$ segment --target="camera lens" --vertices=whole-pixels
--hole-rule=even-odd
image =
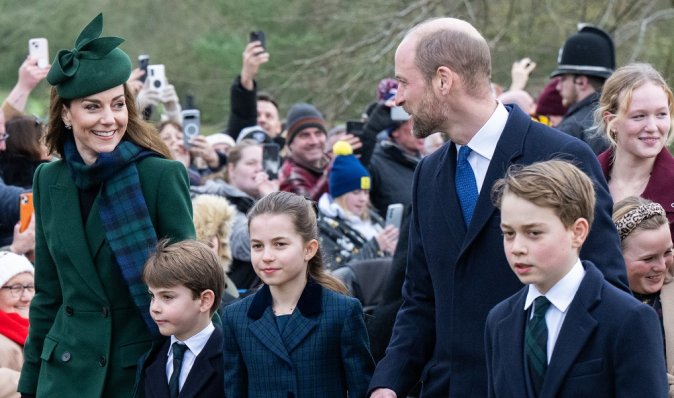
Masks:
[[[155,80],[154,79],[153,84],[155,88],[160,88],[162,84],[161,80]]]
[[[196,136],[197,134],[197,127],[194,125],[190,125],[192,124],[185,126],[185,134],[189,136],[190,137]]]

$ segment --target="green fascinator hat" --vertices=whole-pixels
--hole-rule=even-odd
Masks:
[[[78,37],[72,50],[60,50],[57,54],[47,75],[47,81],[56,88],[59,97],[66,99],[77,99],[101,92],[120,85],[127,81],[132,69],[131,62],[127,54],[117,47],[125,40],[118,37],[100,37],[103,25],[103,17],[100,13],[85,27]]]

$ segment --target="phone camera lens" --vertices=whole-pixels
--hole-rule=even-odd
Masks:
[[[155,88],[160,88],[162,84],[163,83],[159,80],[155,80],[154,79],[153,84]]]

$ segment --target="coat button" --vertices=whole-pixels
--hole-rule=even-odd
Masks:
[[[99,357],[99,361],[98,362],[101,367],[104,367],[106,364],[106,358],[104,356],[100,356],[102,357]]]
[[[109,310],[108,307],[103,307],[101,313],[102,311],[103,316],[107,318],[109,314]]]
[[[71,358],[71,353],[67,351],[64,351],[61,356],[61,360],[64,362],[68,362]]]
[[[71,307],[70,306],[66,306],[65,311],[66,315],[70,317],[71,315],[72,317],[74,313],[74,309]]]

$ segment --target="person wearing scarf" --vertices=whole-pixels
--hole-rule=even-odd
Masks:
[[[22,352],[28,333],[29,322],[28,317],[28,308],[34,293],[34,267],[26,257],[6,251],[0,251],[0,398],[14,398],[19,396],[16,392],[19,376],[19,372],[23,363],[23,356]]]
[[[30,328],[24,351],[25,358],[18,389],[23,397],[40,396],[76,397],[123,397],[132,395],[138,359],[161,337],[149,314],[150,299],[141,278],[144,263],[159,239],[181,240],[195,237],[187,175],[183,166],[170,158],[169,151],[153,127],[144,122],[135,107],[135,102],[125,83],[131,72],[130,58],[118,47],[124,40],[117,37],[101,37],[103,20],[101,13],[81,31],[73,50],[59,50],[46,79],[52,86],[49,122],[45,140],[47,145],[61,160],[42,165],[35,171],[34,198],[36,225],[35,296],[31,305]]]

